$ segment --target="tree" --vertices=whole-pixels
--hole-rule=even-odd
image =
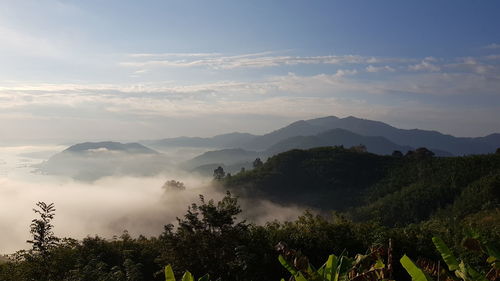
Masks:
[[[394,152],[393,150],[392,156],[395,157],[399,158],[403,157],[403,153],[401,151],[397,150],[395,150]]]
[[[183,182],[178,181],[174,180],[170,180],[166,182],[165,183],[162,187],[163,189],[168,190],[177,190],[175,191],[181,190],[185,190],[185,186]]]
[[[36,253],[40,254],[44,259],[48,257],[50,249],[56,246],[59,240],[53,233],[53,229],[54,227],[51,222],[55,215],[55,208],[54,203],[47,204],[43,202],[39,202],[35,205],[39,208],[38,209],[34,208],[33,211],[41,217],[38,219],[33,219],[30,228],[30,232],[33,236],[33,240],[27,240],[27,244],[28,243],[32,244],[32,250]]]
[[[500,155],[500,148],[497,148],[496,153],[496,154]]]
[[[225,173],[224,169],[220,166],[219,167],[215,169],[213,175],[214,179],[219,181],[221,180],[225,177]]]
[[[32,263],[31,270],[33,275],[37,276],[37,280],[51,280],[51,276],[54,268],[49,264],[51,251],[53,249],[58,245],[59,239],[54,234],[53,229],[54,227],[51,222],[55,215],[55,208],[54,203],[47,204],[44,202],[39,202],[35,205],[39,208],[34,208],[33,211],[41,217],[33,219],[29,229],[33,237],[32,241],[31,239],[26,242],[32,244],[32,250],[25,255],[26,260]]]
[[[360,144],[356,146],[352,146],[350,149],[351,151],[359,153],[366,153],[367,151],[367,149],[365,145],[361,144]]]
[[[407,157],[418,159],[424,159],[431,158],[436,154],[430,150],[424,147],[419,147],[421,148],[418,148],[414,151],[411,150],[407,152],[408,153],[404,156]]]
[[[253,162],[253,167],[255,168],[259,168],[263,166],[263,163],[260,158],[256,158]]]
[[[244,221],[238,221],[237,216],[242,212],[237,200],[228,192],[224,198],[217,203],[212,200],[206,201],[204,197],[200,195],[200,204],[191,204],[183,218],[178,218],[178,228],[174,229],[173,225],[165,225],[165,231],[160,238],[163,248],[158,259],[159,264],[171,264],[178,273],[188,268],[194,275],[202,275],[208,272],[211,277],[220,277],[224,280],[241,280],[236,277],[241,275],[242,268],[238,262],[238,247],[243,244],[248,234],[249,225]]]
[[[432,157],[436,154],[430,150],[424,147],[420,147],[415,150],[417,156],[421,157],[422,158]]]

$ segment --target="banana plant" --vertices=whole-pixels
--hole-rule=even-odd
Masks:
[[[300,252],[288,249],[285,244],[279,244],[277,247],[281,253],[278,258],[279,262],[291,273],[293,280],[298,281],[360,281],[389,280],[385,277],[387,272],[387,267],[384,261],[381,257],[381,248],[372,248],[368,254],[364,255],[359,254],[353,259],[345,256],[343,251],[339,256],[331,254],[323,265],[319,269],[315,269],[308,261],[307,257],[303,256]]]
[[[278,258],[280,262],[292,275],[295,281],[332,281],[347,280],[349,270],[352,264],[352,260],[344,256],[338,257],[332,254],[328,258],[328,259],[320,268],[316,270],[311,264],[307,264],[307,268],[304,270],[300,270],[287,260],[280,254]],[[301,271],[305,271],[304,273]]]
[[[452,252],[440,237],[433,237],[432,240],[436,248],[439,252],[447,265],[450,272],[454,272],[457,277],[465,281],[487,281],[486,275],[481,274],[477,270],[466,264],[462,261],[459,262]]]
[[[165,280],[168,281],[176,281],[174,273],[172,268],[171,265],[167,265],[165,268],[164,273],[165,271]],[[181,281],[196,281],[195,277],[188,271],[186,271],[183,275]],[[209,281],[209,279],[210,279],[208,274],[206,274],[198,279],[196,280],[201,281]]]
[[[475,251],[482,251],[490,256],[485,260],[492,266],[491,270],[486,274],[481,273],[463,261],[459,261],[443,240],[438,237],[433,237],[432,240],[437,250],[441,255],[447,266],[449,271],[454,273],[455,276],[465,281],[482,281],[495,280],[499,277],[500,261],[500,254],[493,244],[482,240],[478,235],[473,237],[469,237],[464,240],[464,246]],[[403,266],[414,281],[432,281],[431,277],[411,261],[405,254],[400,261]]]
[[[490,280],[495,280],[500,278],[500,251],[496,245],[485,239],[477,232],[473,230],[468,230],[468,237],[464,239],[463,244],[467,249],[477,252],[481,252],[487,256],[486,262],[491,266],[490,271],[486,274],[486,278]]]

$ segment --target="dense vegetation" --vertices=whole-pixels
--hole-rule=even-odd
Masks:
[[[500,154],[478,155],[462,157],[433,157],[429,151],[422,148],[403,157],[397,156],[380,156],[364,152],[357,147],[346,149],[339,147],[326,147],[307,150],[294,150],[272,157],[263,165],[258,168],[225,178],[222,187],[242,196],[271,199],[276,202],[305,205],[325,211],[340,211],[352,220],[363,222],[370,221],[386,226],[403,226],[424,221],[435,216],[460,220],[484,210],[493,210],[500,205]]]
[[[367,153],[360,148],[346,149],[338,147],[291,151],[271,158],[263,164],[259,162],[255,169],[231,176],[219,177],[220,186],[242,196],[271,199],[277,202],[302,204],[317,208],[323,212],[337,210],[332,214],[320,216],[309,212],[292,222],[270,222],[262,226],[250,224],[237,218],[241,210],[235,197],[229,194],[218,203],[201,197],[199,203],[191,205],[176,226],[166,225],[162,234],[157,237],[131,237],[126,232],[112,240],[89,236],[81,241],[53,238],[50,221],[55,211],[52,205],[39,205],[40,219],[34,219],[31,230],[33,237],[31,250],[19,252],[10,257],[12,261],[0,264],[0,280],[78,280],[87,281],[104,280],[115,281],[165,280],[164,267],[171,264],[176,277],[188,270],[197,278],[209,274],[212,280],[277,280],[290,274],[277,259],[279,253],[274,247],[279,244],[281,252],[284,246],[308,257],[309,264],[320,265],[332,253],[353,257],[358,253],[387,252],[388,241],[392,241],[391,254],[398,261],[405,253],[419,264],[432,265],[442,257],[431,239],[435,236],[440,236],[461,259],[481,272],[489,271],[485,254],[467,250],[464,238],[473,234],[485,241],[500,241],[500,155],[486,155],[451,158],[436,158],[422,150],[403,156],[379,156]],[[409,280],[406,270],[398,263],[394,263],[393,278],[397,280]]]

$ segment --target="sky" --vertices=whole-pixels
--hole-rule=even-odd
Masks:
[[[114,0],[59,1],[55,0],[0,0],[0,143],[55,142],[93,140],[137,140],[181,136],[208,136],[235,131],[263,134],[297,120],[333,115],[340,117],[354,116],[386,122],[396,127],[429,129],[459,136],[481,136],[500,131],[500,2],[447,0],[391,1],[254,0],[250,1],[216,0],[207,1],[181,0],[146,1]]]

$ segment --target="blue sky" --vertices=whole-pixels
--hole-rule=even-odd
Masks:
[[[6,0],[0,3],[0,124],[4,132],[3,141],[75,140],[84,139],[138,139],[190,135],[206,136],[232,131],[263,133],[295,120],[330,115],[359,117],[384,121],[398,127],[432,129],[460,136],[477,136],[500,131],[500,2],[496,1],[249,1],[104,1]]]

